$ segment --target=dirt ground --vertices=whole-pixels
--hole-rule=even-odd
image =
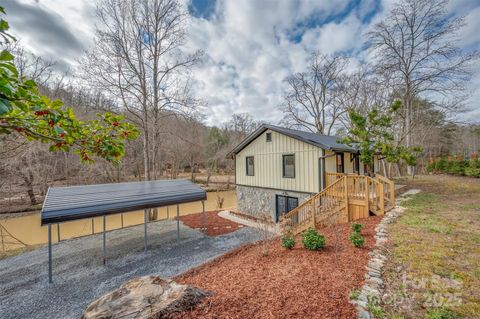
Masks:
[[[406,207],[405,212],[391,228],[390,262],[386,265],[385,276],[387,296],[383,298],[382,309],[379,313],[383,318],[480,318],[480,179],[442,175],[436,176],[420,176],[407,183],[408,187],[423,190],[402,205]]]
[[[282,248],[278,237],[270,242],[270,253],[266,256],[262,256],[262,248],[258,243],[243,247],[175,278],[179,282],[188,284],[211,291],[213,295],[209,297],[192,311],[178,315],[178,318],[343,318],[356,318],[355,308],[349,303],[349,293],[362,285],[369,252],[374,244],[374,229],[380,219],[378,216],[358,221],[366,226],[362,231],[366,239],[365,248],[355,248],[348,240],[350,224],[339,225],[319,230],[326,236],[327,246],[321,251],[309,251],[302,247],[300,236],[296,238],[296,246],[292,251]],[[336,250],[334,243],[337,236],[338,244]]]
[[[222,210],[215,210],[206,212],[206,231],[203,232],[209,236],[217,236],[233,232],[240,228],[244,226],[239,224],[221,217],[217,214]],[[203,226],[202,219],[202,213],[189,214],[191,215],[180,216],[180,220],[189,227],[200,230]]]

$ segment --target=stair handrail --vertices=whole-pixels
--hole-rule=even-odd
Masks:
[[[317,200],[325,196],[328,196],[339,202],[345,198],[346,194],[346,190],[344,185],[344,180],[347,176],[343,176],[324,189],[320,192],[311,197],[295,208],[286,214],[282,216],[283,224],[290,220],[291,221],[293,216],[297,215],[305,209],[311,207],[312,209],[308,212],[309,216],[308,217],[312,226],[315,225],[315,209],[314,205]],[[341,185],[342,190],[339,194],[335,189]],[[294,229],[296,225],[289,225],[292,229],[289,231],[296,233]],[[303,223],[298,223],[299,226]]]
[[[320,192],[311,197],[295,208],[283,216],[284,218],[288,218],[293,216],[300,209],[304,206],[308,205],[310,201],[311,202],[325,194],[337,185],[341,183],[345,177],[346,176],[342,176],[341,178],[335,181],[335,182],[328,186]]]
[[[395,189],[394,182],[386,177],[380,174],[376,174],[376,179],[378,180],[385,185],[384,190],[385,199],[388,200],[392,208],[395,204]]]

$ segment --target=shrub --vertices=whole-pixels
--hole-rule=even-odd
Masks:
[[[360,232],[352,232],[349,238],[353,245],[358,248],[363,247],[365,240],[361,234]]]
[[[363,224],[353,223],[351,226],[353,232],[357,232],[360,233],[364,226]]]
[[[351,224],[352,232],[349,238],[349,239],[355,247],[363,247],[365,240],[361,234],[361,229],[362,229],[364,225],[356,223]]]
[[[295,238],[294,236],[290,234],[285,234],[287,235],[282,236],[281,240],[282,242],[282,247],[286,248],[287,249],[293,249],[293,248],[295,245]]]
[[[317,232],[317,231],[312,227],[302,233],[302,242],[305,248],[309,250],[318,250],[322,249],[325,245],[325,237]]]
[[[466,176],[475,177],[480,177],[480,168],[476,168],[469,167],[465,168],[465,174]]]
[[[446,173],[450,174],[467,176],[476,177],[480,177],[480,160],[474,157],[469,160],[465,160],[460,156],[455,159],[451,156],[447,157],[443,157],[427,165],[427,172],[440,173]]]

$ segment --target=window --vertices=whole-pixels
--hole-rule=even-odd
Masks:
[[[266,142],[271,142],[272,140],[272,133],[266,133]]]
[[[249,156],[247,157],[246,158],[246,175],[249,176],[254,176],[254,158],[253,156]]]
[[[283,177],[288,178],[295,178],[295,155],[291,154],[293,155],[283,155]]]
[[[344,173],[344,153],[336,153],[336,161],[337,173]]]

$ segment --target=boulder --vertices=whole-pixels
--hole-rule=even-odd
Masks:
[[[168,318],[173,313],[191,309],[195,305],[205,297],[209,295],[209,293],[187,285],[182,285],[170,280],[166,280],[156,276],[146,276],[133,279],[125,283],[118,288],[92,302],[85,310],[82,316],[83,319],[138,318]]]

